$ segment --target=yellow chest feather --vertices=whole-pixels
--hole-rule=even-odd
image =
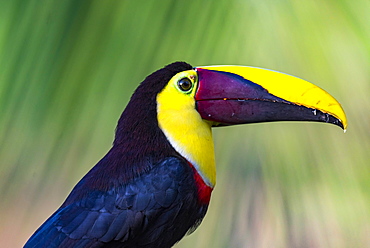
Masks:
[[[164,133],[171,144],[175,149],[195,167],[205,183],[209,186],[213,188],[216,182],[216,173],[214,151],[214,147],[212,135],[211,124],[201,118],[195,108],[195,102],[192,94],[184,95],[169,83],[157,97],[157,114],[159,126]]]

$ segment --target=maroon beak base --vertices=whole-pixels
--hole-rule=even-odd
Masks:
[[[311,121],[331,123],[343,127],[342,123],[336,118],[329,114],[284,100],[271,94],[261,86],[233,73],[196,68],[198,75],[198,88],[195,97],[197,110],[200,114],[202,118],[214,122],[216,127],[217,126],[264,122],[281,121]]]

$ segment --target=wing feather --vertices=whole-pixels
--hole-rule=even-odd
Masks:
[[[120,242],[123,248],[125,243],[131,245],[133,241],[144,246],[153,242],[170,227],[174,225],[180,212],[184,210],[185,205],[191,203],[189,196],[184,197],[184,194],[194,194],[192,190],[183,188],[189,186],[183,183],[188,165],[178,158],[169,158],[139,177],[118,188],[112,188],[107,191],[92,191],[81,199],[61,208],[38,229],[25,246],[26,248],[33,247],[99,247],[112,242]]]

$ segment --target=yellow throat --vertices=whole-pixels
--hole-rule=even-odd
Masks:
[[[214,188],[216,181],[216,173],[213,138],[212,137],[211,123],[205,120],[203,120],[195,108],[195,101],[194,97],[197,86],[197,73],[193,70],[189,70],[177,74],[171,79],[167,85],[157,96],[157,116],[159,126],[166,136],[168,140],[175,150],[190,162],[195,168],[207,186]],[[192,84],[191,88],[185,91],[179,87],[179,81],[183,79],[189,79]]]

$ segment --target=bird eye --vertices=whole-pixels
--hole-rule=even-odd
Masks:
[[[192,87],[193,85],[190,79],[186,78],[183,78],[179,80],[177,84],[178,84],[179,89],[185,92],[189,91]]]

